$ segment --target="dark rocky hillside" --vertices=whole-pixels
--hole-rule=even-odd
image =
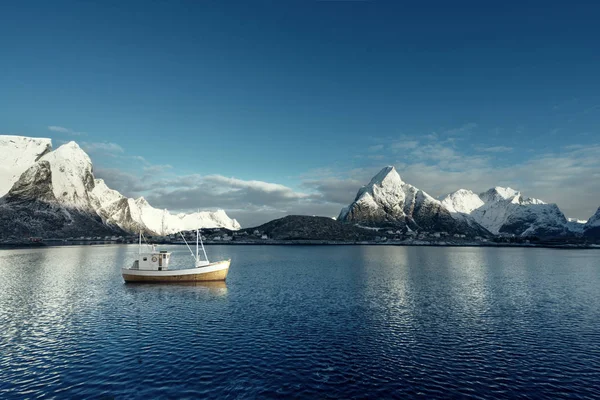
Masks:
[[[294,215],[274,220],[260,226],[243,230],[251,234],[255,230],[265,233],[270,239],[281,240],[316,240],[339,241],[353,241],[374,240],[376,236],[381,235],[375,231],[358,227],[349,224],[345,224],[333,219],[325,217],[305,216]]]

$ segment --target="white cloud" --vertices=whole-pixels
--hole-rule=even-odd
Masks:
[[[219,175],[209,175],[204,177],[204,181],[222,185],[222,186],[238,189],[244,189],[267,193],[277,193],[286,198],[304,198],[309,196],[305,194],[296,192],[289,188],[283,185],[254,180],[250,180],[248,181],[234,178],[230,178]]]
[[[574,145],[563,147],[558,151],[540,155],[510,165],[498,166],[492,157],[465,154],[451,144],[431,143],[406,151],[400,159],[389,157],[385,160],[374,162],[362,168],[336,173],[332,171],[327,175],[320,175],[312,179],[305,179],[305,183],[322,196],[323,199],[344,206],[352,200],[360,186],[368,183],[371,177],[387,164],[395,165],[403,180],[423,190],[436,197],[452,192],[460,188],[470,189],[476,192],[482,192],[494,186],[509,186],[519,190],[526,196],[538,198],[550,203],[557,203],[566,216],[587,219],[594,213],[600,204],[600,145]],[[489,154],[509,150],[504,148],[488,150]]]
[[[132,197],[143,195],[156,207],[164,207],[176,211],[222,208],[245,226],[252,226],[289,214],[336,216],[342,207],[350,203],[361,186],[367,183],[384,165],[391,164],[396,166],[403,179],[436,197],[463,188],[481,192],[495,186],[510,186],[521,191],[527,196],[557,203],[568,217],[588,219],[600,205],[600,145],[572,145],[508,165],[498,166],[494,159],[496,154],[511,151],[509,146],[470,147],[482,152],[478,154],[465,154],[452,140],[429,140],[420,142],[408,137],[401,141],[403,148],[401,158],[397,152],[374,154],[361,158],[359,162],[369,164],[359,168],[322,168],[300,176],[299,190],[281,184],[256,180],[247,180],[219,175],[198,175],[170,176],[164,173],[171,169],[170,165],[151,166],[138,156],[133,157],[145,164],[140,171],[141,177],[112,170],[99,170],[97,175],[104,178],[108,185]],[[93,148],[122,152],[122,148],[104,143]]]
[[[86,133],[84,132],[80,132],[72,130],[72,129],[59,126],[48,126],[48,130],[59,133],[68,134],[74,136],[79,136],[86,135]]]
[[[366,149],[370,152],[376,152],[381,150],[385,147],[381,144],[377,144],[379,145],[374,145],[367,148],[369,149]]]
[[[475,148],[479,151],[493,153],[511,152],[513,149],[512,147],[502,146],[492,146],[490,147],[477,147]]]
[[[477,124],[473,122],[468,122],[470,123],[466,123],[459,127],[450,129],[443,131],[443,134],[448,135],[453,135],[467,133],[473,130],[478,126]]]
[[[146,159],[142,161],[146,164],[143,168],[144,172],[148,175],[155,175],[160,174],[172,169],[173,167],[169,164],[162,164],[152,165],[146,162]]]
[[[419,142],[415,140],[402,140],[404,141],[400,141],[392,143],[390,147],[393,151],[397,151],[416,148],[419,144]]]
[[[447,155],[431,162],[425,160],[404,164],[400,172],[405,180],[437,197],[460,188],[470,189],[479,192],[497,185],[513,187],[521,191],[527,196],[539,198],[547,202],[557,203],[561,209],[568,217],[589,218],[600,204],[600,144],[591,146],[571,146],[563,148],[559,151],[537,156],[522,162],[500,167],[493,164],[490,159],[483,157],[471,157],[460,154],[453,150],[441,153]]]
[[[119,145],[115,143],[109,142],[82,142],[81,145],[83,149],[87,152],[100,152],[112,154],[119,153],[124,153],[124,149]]]
[[[145,173],[142,178],[113,169],[96,169],[96,176],[104,179],[109,187],[114,188],[129,197],[138,197],[142,195],[154,206],[160,208],[167,208],[173,211],[192,211],[198,209],[225,209],[229,216],[237,219],[244,226],[254,226],[285,215],[294,214],[337,216],[340,206],[326,201],[320,193],[305,193],[280,184],[254,180],[246,180],[218,175],[201,175],[167,176],[159,177]]]

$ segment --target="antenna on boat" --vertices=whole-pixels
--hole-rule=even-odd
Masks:
[[[192,250],[186,240],[182,232],[181,231],[179,232],[184,242],[190,251],[193,258],[197,261],[197,257],[198,256],[194,257],[194,254]]]
[[[198,235],[200,238],[200,242],[203,253],[206,261],[208,262],[208,258],[205,250],[205,247],[204,247],[201,235],[198,234]]]
[[[208,259],[203,243],[199,228],[200,225],[198,225],[197,232],[196,251],[196,258],[197,262],[199,261],[198,254],[198,240],[199,238],[200,242],[205,259],[206,262],[209,262]],[[198,208],[198,217],[200,217],[200,211]]]
[[[139,234],[139,240],[138,255],[141,255],[142,236],[142,232],[140,229]]]

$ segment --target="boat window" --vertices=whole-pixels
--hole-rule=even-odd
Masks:
[[[143,261],[147,261],[147,257],[143,257]]]

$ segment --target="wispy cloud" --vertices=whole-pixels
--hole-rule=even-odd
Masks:
[[[147,164],[143,167],[144,172],[149,175],[151,175],[160,174],[172,169],[173,167],[169,164],[162,164],[152,165],[148,164],[145,160],[143,161]]]
[[[567,216],[587,219],[598,208],[600,196],[600,144],[592,145],[575,144],[506,165],[498,166],[496,154],[514,151],[508,146],[470,145],[462,146],[442,135],[433,135],[429,138],[402,137],[374,145],[367,155],[352,159],[362,164],[360,168],[331,166],[302,174],[297,188],[260,180],[249,180],[215,174],[174,176],[174,172],[170,165],[151,165],[143,157],[122,155],[123,149],[109,143],[87,144],[89,148],[115,151],[121,159],[127,157],[142,163],[136,175],[109,169],[97,169],[97,175],[105,179],[108,185],[131,197],[143,195],[156,207],[180,211],[222,208],[231,216],[237,218],[243,226],[251,226],[290,214],[336,216],[342,208],[353,200],[360,187],[369,182],[371,177],[387,164],[395,165],[404,180],[424,190],[435,197],[463,188],[480,192],[495,186],[510,186],[520,190],[526,195],[558,204]]]
[[[296,192],[290,188],[280,184],[270,183],[262,181],[252,180],[245,180],[237,179],[232,177],[230,178],[219,175],[209,175],[203,178],[205,182],[221,185],[235,189],[243,189],[260,192],[269,193],[277,193],[284,198],[304,198],[309,196],[305,194]]]
[[[60,126],[48,126],[48,130],[55,132],[60,133],[66,134],[74,136],[85,136],[86,134],[85,132],[81,132],[73,130],[74,129],[67,128]]]
[[[477,124],[473,122],[468,122],[470,123],[466,123],[459,127],[448,129],[443,131],[443,134],[448,135],[454,135],[467,133],[473,130],[478,126]]]
[[[409,149],[415,149],[419,144],[419,142],[415,140],[404,140],[392,143],[390,147],[393,151],[397,151]]]
[[[367,148],[368,151],[371,152],[376,152],[380,151],[384,149],[384,145],[380,144],[376,145],[373,145]]]
[[[129,197],[138,197],[143,195],[153,206],[178,211],[192,211],[198,209],[225,209],[230,216],[238,219],[243,226],[251,226],[260,224],[272,219],[291,214],[310,214],[336,216],[339,211],[339,205],[329,203],[319,193],[304,193],[281,184],[255,180],[247,180],[215,174],[211,175],[201,175],[197,174],[177,176],[153,175],[145,174],[141,179],[135,175],[112,169],[104,169],[98,168],[95,176],[104,179],[109,187],[114,188]]]
[[[509,152],[513,151],[513,147],[503,146],[493,146],[489,147],[476,147],[477,150],[483,152],[494,153],[498,153]]]
[[[124,149],[119,145],[115,143],[111,142],[82,142],[81,145],[83,149],[87,152],[92,152],[90,153],[99,152],[107,153],[109,154],[124,153]]]
[[[482,192],[494,186],[510,186],[520,190],[527,196],[539,198],[547,202],[556,203],[567,216],[588,219],[600,204],[600,143],[593,145],[575,144],[506,165],[498,165],[493,154],[513,151],[509,146],[475,147],[479,154],[457,147],[451,142],[432,141],[402,152],[402,158],[390,153],[384,160],[370,161],[368,165],[348,171],[339,170],[316,176],[313,180],[305,176],[305,185],[320,194],[328,201],[337,203],[341,207],[349,203],[360,186],[366,184],[372,176],[387,164],[395,165],[404,181],[414,185],[436,197],[452,192],[460,188],[470,189],[476,192]]]

